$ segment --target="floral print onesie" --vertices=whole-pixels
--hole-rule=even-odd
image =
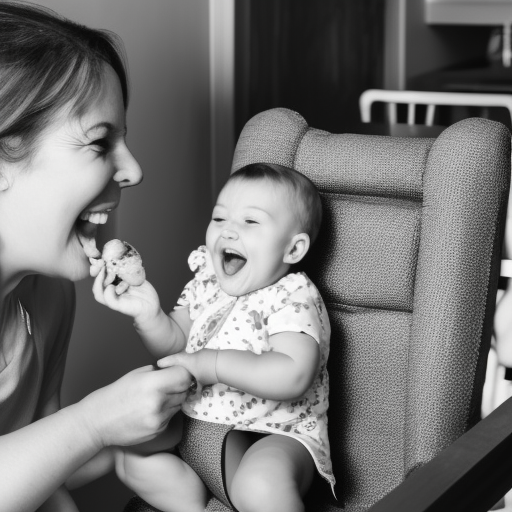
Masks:
[[[330,326],[326,309],[317,289],[304,273],[290,273],[274,284],[239,297],[231,296],[222,291],[217,280],[210,257],[204,245],[191,253],[188,263],[195,276],[186,286],[175,308],[188,307],[192,325],[185,351],[191,353],[206,348],[219,350],[226,349],[249,350],[257,354],[270,350],[269,337],[274,334],[287,331],[307,333],[320,344],[320,360],[318,372],[310,389],[299,399],[292,401],[278,401],[260,398],[221,383],[197,388],[188,398],[183,406],[183,412],[188,416],[210,422],[234,425],[234,429],[273,434],[288,435],[300,441],[310,452],[321,475],[334,487],[335,480],[333,475],[327,431],[327,418],[329,385],[326,366],[329,350]]]

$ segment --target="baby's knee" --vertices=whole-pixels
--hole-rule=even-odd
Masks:
[[[127,486],[132,490],[147,477],[147,468],[144,467],[147,465],[147,457],[142,455],[125,450],[119,449],[115,455],[115,468],[118,478]]]
[[[251,475],[235,477],[232,483],[229,495],[232,502],[237,509],[241,512],[271,512],[280,510],[280,500],[276,492],[276,484],[275,480],[270,479],[267,475],[255,472]]]
[[[183,473],[189,466],[176,456],[166,452],[143,455],[137,452],[128,450],[120,450],[116,457],[116,472],[121,481],[128,487],[136,492],[140,489],[150,489],[157,488],[163,485],[167,485],[169,481],[179,480]]]
[[[128,455],[123,449],[119,449],[115,451],[114,463],[115,471],[118,477],[122,482],[126,484],[127,476],[127,469],[126,460]]]

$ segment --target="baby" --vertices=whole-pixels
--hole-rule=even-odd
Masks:
[[[153,448],[119,449],[115,454],[116,471],[123,482],[153,506],[165,512],[203,512],[207,501],[206,487],[211,475],[207,460],[212,438],[219,437],[219,444],[227,431],[223,455],[223,490],[211,489],[220,500],[242,512],[249,510],[296,512],[304,510],[302,498],[309,488],[316,470],[334,487],[327,432],[328,380],[326,366],[329,349],[330,326],[325,306],[316,288],[304,273],[292,273],[291,267],[303,259],[319,230],[322,213],[319,195],[313,184],[300,173],[279,165],[251,164],[232,174],[219,195],[206,235],[206,245],[191,253],[189,264],[195,276],[186,286],[174,310],[168,315],[161,309],[157,293],[147,280],[140,286],[107,285],[105,267],[100,270],[94,284],[95,299],[111,308],[133,317],[134,325],[144,344],[157,359],[160,368],[181,364],[195,377],[197,384],[183,405],[184,421],[183,439],[178,447],[180,456]]]

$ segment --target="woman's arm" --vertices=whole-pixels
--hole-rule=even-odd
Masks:
[[[60,486],[45,502],[42,506],[38,508],[37,512],[78,512],[78,509],[71,496],[65,486]],[[59,392],[55,392],[41,409],[40,417],[46,417],[57,412],[60,408],[60,403]]]
[[[190,383],[189,372],[179,367],[172,369],[156,371],[150,365],[131,372],[112,384],[93,392],[81,401],[0,438],[0,472],[2,512],[34,512],[81,466],[106,446],[138,444],[153,438],[165,429],[170,419],[179,409]]]
[[[291,400],[302,396],[312,384],[318,367],[320,354],[318,343],[310,336],[301,332],[283,332],[270,336],[269,341],[272,350],[258,355],[249,351],[229,350],[212,350],[206,349],[190,354],[182,352],[162,359],[157,363],[161,367],[180,365],[186,368],[204,385],[220,382],[260,397],[275,400]]]
[[[90,426],[90,422],[84,416],[84,409],[77,404],[42,419],[10,434],[0,437],[0,480],[2,484],[2,509],[6,512],[31,512],[38,509],[63,483],[66,477],[95,454],[101,447],[101,439]]]
[[[82,466],[72,475],[66,480],[66,488],[72,490],[80,487],[89,483],[113,470],[116,464],[116,457],[121,450],[132,452],[143,455],[148,455],[172,449],[178,444],[181,438],[182,428],[182,418],[180,414],[176,414],[169,422],[168,426],[164,431],[154,438],[147,442],[127,447],[123,447],[111,446],[103,449],[95,456]]]

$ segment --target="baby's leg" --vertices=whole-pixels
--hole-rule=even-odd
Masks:
[[[182,417],[178,413],[172,420],[167,430],[149,442],[134,446],[117,450],[115,458],[115,464],[116,472],[121,481],[146,501],[163,512],[203,512],[206,504],[206,488],[195,472],[182,460],[168,451],[174,448],[181,439],[182,429]]]
[[[121,481],[148,503],[164,512],[204,512],[207,500],[207,494],[205,486],[195,472],[183,461],[173,454],[164,452],[147,455],[141,454],[134,451],[120,450],[116,455],[116,472]]]
[[[290,437],[282,435],[269,435],[262,438],[250,446],[243,456],[231,480],[226,472],[226,483],[231,501],[240,512],[304,512],[302,498],[310,487],[315,471],[314,461],[306,448],[298,441]]]

